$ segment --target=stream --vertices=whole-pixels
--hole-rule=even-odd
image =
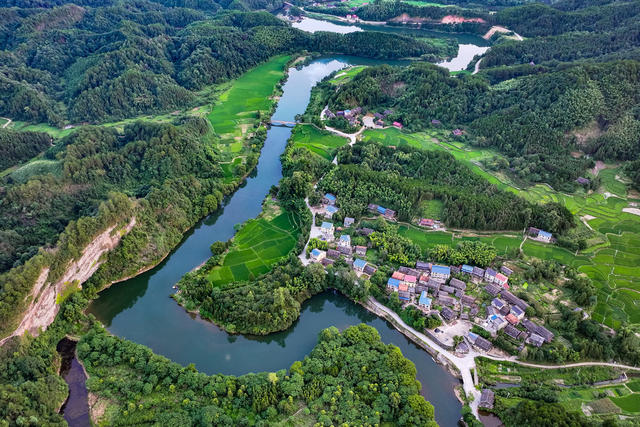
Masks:
[[[210,245],[215,241],[226,241],[235,234],[234,226],[258,215],[261,210],[261,204],[269,189],[282,178],[280,156],[284,150],[292,129],[287,127],[272,127],[268,131],[256,170],[226,202],[223,208],[199,223],[185,235],[183,242],[159,265],[145,273],[104,290],[88,309],[111,333],[147,346],[155,352],[183,365],[193,363],[200,371],[210,374],[218,373],[238,375],[254,372],[285,369],[308,354],[317,342],[318,332],[331,325],[341,329],[364,322],[379,330],[383,342],[396,344],[405,356],[416,364],[419,380],[423,386],[422,393],[435,407],[435,418],[441,426],[454,426],[460,417],[461,405],[455,396],[453,388],[460,382],[434,361],[429,354],[417,347],[386,322],[369,313],[363,308],[340,295],[328,292],[316,296],[304,304],[300,317],[292,327],[285,331],[261,337],[228,334],[214,324],[188,313],[169,296],[175,291],[171,287],[185,274],[210,257]],[[294,121],[295,115],[304,112],[309,101],[312,87],[324,77],[343,67],[363,63],[355,58],[340,57],[318,59],[299,69],[292,68],[272,120]]]

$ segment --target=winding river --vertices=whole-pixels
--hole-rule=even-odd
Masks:
[[[293,361],[303,359],[317,342],[318,333],[326,327],[335,326],[342,329],[348,326],[363,323],[374,326],[379,332],[384,342],[396,344],[407,357],[415,363],[418,371],[418,379],[423,385],[423,394],[435,407],[436,420],[443,426],[455,426],[460,416],[461,405],[455,397],[453,389],[459,382],[425,352],[410,342],[390,325],[344,297],[331,293],[320,294],[305,303],[300,318],[289,330],[263,337],[229,335],[215,325],[186,312],[171,299],[172,287],[183,275],[206,260],[210,255],[209,246],[215,241],[226,241],[235,234],[234,226],[258,215],[261,210],[261,202],[271,186],[281,179],[280,155],[284,150],[292,129],[285,127],[272,127],[268,132],[256,171],[247,179],[244,185],[231,196],[217,213],[206,218],[185,235],[183,242],[157,267],[132,279],[114,285],[100,293],[89,309],[112,333],[150,347],[154,351],[183,365],[194,363],[199,370],[210,374],[219,373],[238,375],[261,371],[274,371],[289,367]],[[315,60],[301,69],[292,68],[272,120],[294,121],[295,115],[304,112],[309,100],[312,87],[327,75],[346,66],[360,62],[354,58],[340,57]]]

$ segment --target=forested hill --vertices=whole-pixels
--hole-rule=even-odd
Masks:
[[[570,152],[579,149],[601,160],[635,160],[640,152],[640,142],[637,137],[640,123],[637,111],[640,106],[640,63],[633,61],[619,61],[609,63],[574,66],[552,72],[540,73],[509,80],[492,85],[481,77],[469,76],[450,77],[445,69],[423,63],[402,67],[383,66],[366,69],[336,91],[327,95],[330,108],[337,110],[359,106],[370,112],[393,109],[393,118],[412,130],[422,130],[431,126],[431,120],[438,120],[448,127],[466,126],[472,144],[497,148],[509,157],[511,170],[525,179],[536,182],[547,182],[554,186],[572,182],[585,171],[591,161],[570,156]],[[594,130],[591,138],[576,138],[573,131],[588,126]]]
[[[0,8],[0,115],[17,120],[39,123],[44,122],[59,126],[65,123],[98,123],[199,105],[197,91],[208,85],[234,78],[273,55],[303,50],[352,54],[368,57],[419,57],[425,54],[439,56],[439,49],[423,41],[397,35],[367,32],[355,35],[341,35],[325,33],[311,34],[295,29],[267,12],[244,12],[221,10],[214,14],[206,5],[214,2],[195,2],[196,8],[173,7],[193,2],[137,0],[133,2],[123,0],[81,1],[78,5],[67,2],[56,7],[40,8],[38,2],[13,2],[18,8]],[[271,3],[234,0],[221,6],[231,9],[266,6]]]

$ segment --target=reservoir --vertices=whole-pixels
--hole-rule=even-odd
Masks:
[[[185,235],[183,242],[158,266],[134,278],[114,285],[103,291],[88,309],[114,334],[149,347],[155,352],[183,365],[193,363],[200,371],[210,374],[218,373],[240,375],[251,372],[272,371],[289,368],[294,361],[303,359],[317,342],[318,333],[326,327],[335,326],[341,329],[351,325],[365,323],[377,328],[383,342],[398,345],[404,356],[415,362],[424,397],[434,405],[436,421],[443,426],[455,426],[460,417],[461,405],[455,396],[453,387],[460,383],[442,367],[433,361],[430,355],[410,342],[389,324],[342,296],[328,292],[316,296],[305,303],[299,319],[286,331],[259,337],[228,334],[213,324],[188,313],[169,296],[175,291],[171,288],[183,275],[202,263],[211,255],[209,247],[214,241],[226,241],[235,234],[234,226],[258,215],[261,210],[261,203],[271,187],[281,179],[280,155],[284,150],[292,129],[285,127],[272,127],[268,131],[256,170],[226,202],[223,208],[199,223]],[[312,87],[329,74],[347,66],[362,63],[350,57],[317,59],[300,69],[292,68],[272,120],[295,121],[295,115],[304,112],[309,101]]]

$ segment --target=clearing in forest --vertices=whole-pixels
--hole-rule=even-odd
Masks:
[[[297,125],[293,130],[290,138],[290,142],[294,147],[303,147],[327,160],[332,160],[335,156],[338,148],[348,143],[347,139],[324,130],[321,130],[312,125]]]

